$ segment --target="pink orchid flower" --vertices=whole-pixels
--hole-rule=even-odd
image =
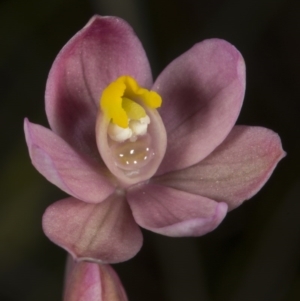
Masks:
[[[118,276],[112,268],[108,265],[85,262],[75,262],[69,258],[67,267],[64,294],[64,301],[128,301],[127,296]]]
[[[65,249],[77,260],[90,260],[108,263],[116,263],[133,257],[141,248],[143,238],[139,226],[157,233],[175,237],[204,235],[218,226],[227,213],[255,194],[269,178],[279,160],[285,155],[278,135],[267,128],[248,126],[234,126],[243,102],[245,87],[245,67],[243,58],[236,48],[224,40],[216,39],[206,40],[196,45],[169,64],[153,83],[149,64],[142,45],[129,25],[119,18],[96,16],[67,43],[56,58],[49,75],[46,90],[46,112],[52,131],[25,119],[25,133],[31,159],[36,169],[51,182],[71,196],[52,204],[46,211],[43,218],[43,230],[52,241]]]

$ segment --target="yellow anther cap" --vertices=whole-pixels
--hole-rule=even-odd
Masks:
[[[146,106],[150,108],[155,109],[161,106],[162,100],[159,94],[154,91],[150,91],[144,88],[140,87],[136,81],[132,77],[128,76],[121,76],[115,81],[108,85],[104,90],[101,97],[100,101],[100,105],[101,109],[104,113],[111,121],[113,123],[123,128],[127,128],[129,123],[129,119],[138,120],[146,116],[146,112],[142,106],[133,100],[138,100],[142,101]]]

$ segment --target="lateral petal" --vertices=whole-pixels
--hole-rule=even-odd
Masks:
[[[286,155],[282,148],[279,136],[271,130],[261,127],[239,126],[235,126],[224,142],[210,155],[202,161],[195,165],[185,169],[169,173],[153,179],[154,182],[191,193],[208,197],[220,202],[226,202],[230,210],[235,208],[258,192],[269,178],[279,161]]]
[[[170,63],[155,81],[153,89],[161,95],[163,100],[161,109],[159,110],[167,131],[168,139],[166,154],[157,174],[161,174],[171,171],[188,167],[200,161],[213,151],[226,137],[236,122],[243,101],[245,88],[245,67],[243,58],[237,49],[226,41],[217,39],[210,39],[197,44],[185,53]]]
[[[221,223],[227,212],[227,207],[226,203],[218,203],[208,198],[196,195],[165,186],[154,184],[135,185],[128,190],[127,197],[130,206],[135,220],[142,227],[151,231],[161,234],[174,237],[191,236],[201,236],[215,229]]]
[[[64,140],[48,129],[36,124],[31,123],[25,118],[24,126],[25,134],[30,156],[33,164],[38,171],[49,181],[67,193],[83,201],[91,203],[96,203],[100,202],[109,196],[115,189],[113,182],[113,178],[101,161],[94,161],[73,150]]]

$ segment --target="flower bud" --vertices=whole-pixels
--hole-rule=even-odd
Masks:
[[[69,258],[67,269],[64,296],[64,301],[128,301],[127,297],[122,285],[117,275],[110,265],[103,264],[99,264],[88,262],[75,262]]]

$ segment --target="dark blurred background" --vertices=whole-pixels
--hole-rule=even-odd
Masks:
[[[252,200],[230,213],[218,229],[204,237],[175,239],[163,237],[145,231],[145,243],[138,256],[127,262],[114,266],[122,279],[130,301],[284,301],[300,301],[300,106],[299,102],[300,94],[300,2],[296,0],[183,0],[96,0],[92,1],[74,0],[1,0],[0,5],[0,89],[1,108],[0,127],[1,132],[0,181],[1,188],[0,215],[0,301],[48,301],[61,300],[64,266],[66,253],[47,239],[41,230],[41,215],[48,205],[64,196],[57,188],[50,184],[31,167],[23,133],[23,119],[26,115],[31,121],[48,126],[44,110],[44,91],[47,75],[55,56],[72,35],[82,28],[93,14],[116,15],[124,18],[131,24],[144,44],[153,68],[154,78],[172,60],[197,42],[210,37],[224,38],[236,46],[243,54],[247,67],[247,88],[245,101],[238,123],[265,126],[279,133],[288,156],[283,159],[267,184]]]

